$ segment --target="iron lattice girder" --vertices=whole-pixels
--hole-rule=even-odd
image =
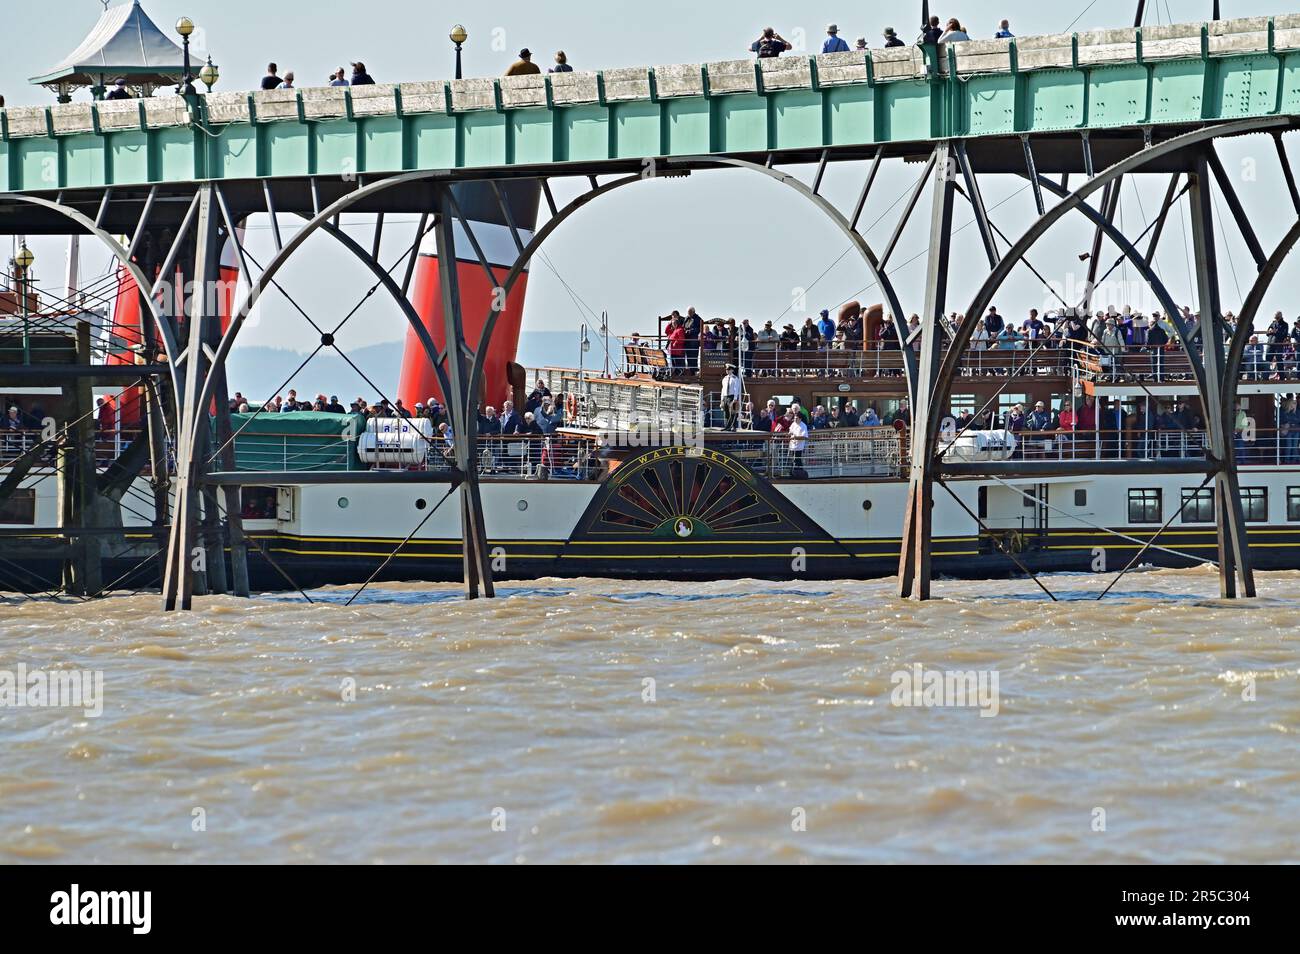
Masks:
[[[438,169],[413,178],[398,171],[342,175],[322,171],[317,174],[223,179],[220,186],[235,218],[266,211],[266,189],[272,193],[277,213],[310,216],[351,194],[366,190],[366,196],[349,206],[349,212],[402,214],[434,208],[438,185],[448,182],[646,173],[645,159],[596,159],[578,162],[522,165],[484,169]],[[111,190],[101,226],[109,235],[133,232],[153,187],[157,196],[149,218],[152,229],[175,228],[181,221],[200,183],[182,179],[158,181],[154,186],[90,186],[33,190],[29,193],[74,209],[92,220],[99,215],[106,191]],[[781,166],[844,162],[890,158],[913,162],[927,162],[933,149],[933,141],[708,154],[645,157],[676,169],[707,169],[726,164]],[[1024,174],[1025,148],[1020,135],[976,137],[963,140],[973,174]],[[1040,174],[1087,174],[1079,132],[1053,132],[1029,135],[1035,167]],[[0,190],[0,234],[68,234],[67,219],[39,208],[11,204]],[[1102,169],[1140,153],[1148,146],[1142,127],[1088,133],[1095,168]],[[1195,150],[1172,150],[1144,165],[1143,172],[1166,173],[1188,170],[1195,162]],[[1198,123],[1150,127],[1153,146],[1207,125]],[[365,186],[400,177],[400,187],[367,192]],[[1290,120],[1278,116],[1271,129],[1300,127],[1300,115]],[[1223,124],[1224,138],[1233,135],[1232,124]]]

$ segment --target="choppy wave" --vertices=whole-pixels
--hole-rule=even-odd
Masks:
[[[1294,741],[1300,730],[1300,573],[1261,574],[1259,600],[1219,601],[1212,570],[1135,573],[1099,602],[1107,577],[1044,576],[1055,603],[1028,581],[938,581],[929,604],[897,600],[891,580],[796,583],[557,580],[499,586],[500,600],[464,601],[454,585],[373,585],[348,607],[349,587],[237,600],[202,597],[191,615],[162,615],[155,595],[47,602],[0,596],[0,669],[86,669],[104,672],[104,713],[96,718],[78,709],[0,707],[0,860],[15,862],[534,862],[653,861],[726,862],[1284,862],[1300,860],[1300,782]],[[895,674],[913,668],[997,673],[997,714],[982,716],[979,706],[894,705]]]

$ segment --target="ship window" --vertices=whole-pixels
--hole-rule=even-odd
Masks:
[[[12,524],[35,525],[35,509],[36,493],[34,487],[14,490],[7,498],[0,502],[0,524]]]
[[[1079,507],[1083,507],[1087,506],[1087,489],[1074,489],[1074,506]]]
[[[246,486],[241,489],[241,517],[245,519],[276,519],[278,507],[278,493],[276,487],[268,487]]]
[[[1190,489],[1185,487],[1182,491],[1182,501],[1180,518],[1182,523],[1205,522],[1214,522],[1215,515],[1213,492],[1211,488]]]
[[[1246,522],[1268,522],[1268,513],[1267,487],[1242,487],[1240,493]]]
[[[1157,488],[1140,488],[1128,490],[1128,524],[1157,524],[1161,522],[1162,514],[1162,505],[1161,490]]]
[[[1287,488],[1287,520],[1290,522],[1300,522],[1300,487],[1293,486]]]

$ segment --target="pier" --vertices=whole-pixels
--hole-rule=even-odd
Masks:
[[[747,172],[786,186],[825,216],[849,241],[877,285],[903,347],[899,367],[912,411],[898,593],[921,600],[932,596],[932,503],[949,476],[1060,474],[1071,462],[946,463],[943,423],[976,322],[1051,226],[1068,216],[1117,248],[1171,316],[1180,307],[1151,267],[1157,242],[1179,199],[1188,200],[1201,312],[1194,330],[1175,324],[1196,393],[1206,409],[1204,457],[1166,465],[1202,475],[1215,498],[1220,596],[1254,596],[1255,586],[1232,440],[1238,385],[1249,330],[1270,284],[1300,236],[1300,192],[1283,141],[1300,123],[1300,14],[817,55],[498,78],[476,78],[258,92],[182,89],[175,95],[0,109],[0,231],[8,235],[74,235],[108,249],[136,287],[144,331],[121,362],[95,350],[85,307],[70,290],[63,325],[33,333],[26,288],[30,261],[8,275],[15,298],[1,315],[0,382],[44,382],[61,388],[65,405],[51,437],[67,502],[56,526],[36,528],[66,554],[65,592],[93,596],[107,588],[97,565],[104,546],[133,547],[160,563],[164,608],[190,609],[195,592],[248,593],[249,542],[240,522],[239,486],[273,483],[285,473],[235,468],[225,367],[253,308],[306,240],[320,232],[342,243],[407,320],[447,402],[454,447],[449,466],[401,479],[444,485],[461,508],[465,596],[494,595],[493,569],[480,489],[478,417],[488,351],[508,296],[542,246],[576,211],[612,192],[655,178]],[[1296,221],[1275,248],[1262,246],[1215,149],[1219,142],[1247,135],[1272,139],[1279,210]],[[110,382],[142,402],[142,433],[101,472],[95,462],[92,387]],[[874,247],[863,234],[863,212],[883,163],[907,164],[919,172],[884,247]],[[983,282],[969,304],[948,295],[954,209],[973,213],[986,255]],[[102,504],[147,468],[155,490],[151,540],[129,542],[104,521]],[[1233,227],[1251,252],[1254,268],[1233,333],[1223,318],[1215,233]],[[1038,215],[1023,235],[1002,235],[985,208],[981,178],[1023,176]],[[926,220],[929,248],[923,294],[906,306],[890,270],[897,241],[912,220]],[[1168,183],[1167,198],[1149,232],[1126,236],[1113,214],[1124,184],[1152,176]],[[495,193],[508,236],[506,261],[494,260],[457,190],[470,183]],[[436,242],[442,323],[435,336],[411,302],[411,282],[422,241]],[[300,217],[304,224],[259,265],[249,260],[241,235],[254,215]],[[819,191],[828,166],[849,163],[861,188],[851,211],[834,207]],[[540,189],[545,215],[535,232],[513,220],[505,194],[523,181]],[[415,215],[419,222],[402,262],[379,260],[386,216]],[[484,314],[468,316],[457,253],[500,292]],[[205,293],[220,282],[224,246],[248,281],[247,293],[228,304]],[[361,243],[339,228],[346,215],[374,221],[373,242]],[[562,179],[586,184],[576,199],[560,206],[552,184]],[[1150,471],[1148,460],[1107,460],[1111,473]],[[295,483],[339,482],[337,473],[295,472]],[[337,349],[333,331],[312,326],[320,349]],[[960,306],[971,320],[953,328],[945,315]],[[12,473],[0,487],[0,501],[21,482]],[[1094,250],[1087,281],[1096,283],[1100,261]]]

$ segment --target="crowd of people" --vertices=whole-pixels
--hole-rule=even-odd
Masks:
[[[387,398],[368,400],[360,395],[345,407],[336,395],[317,394],[313,399],[300,398],[296,389],[291,388],[283,395],[277,394],[263,405],[254,405],[238,390],[229,400],[229,410],[233,413],[270,413],[313,412],[361,414],[368,419],[427,419],[432,421],[434,429],[451,426],[446,406],[435,395],[408,408],[400,398],[390,402]],[[538,379],[524,400],[522,408],[517,409],[513,400],[505,400],[500,409],[490,405],[482,407],[478,416],[478,428],[481,435],[545,434],[553,432],[564,423],[566,410],[565,394],[553,394],[542,379]]]
[[[922,343],[920,316],[910,315],[904,334],[888,316],[869,328],[859,302],[850,302],[840,308],[838,320],[826,309],[804,318],[801,325],[768,321],[756,329],[748,318],[704,319],[693,307],[658,318],[663,333],[652,344],[635,332],[627,342],[631,347],[658,346],[667,358],[660,377],[696,374],[709,356],[735,366],[740,376],[815,373],[839,376],[867,370],[861,362],[829,362],[827,352],[897,352],[908,346],[919,351]],[[1034,352],[1034,368],[1055,366],[1067,373],[1072,361],[1088,358],[1098,367],[1113,374],[1156,379],[1167,371],[1185,378],[1188,370],[1167,361],[1168,353],[1181,350],[1183,337],[1201,350],[1199,316],[1187,307],[1173,316],[1111,306],[1091,314],[1076,308],[1041,313],[1033,308],[1018,324],[991,307],[971,328],[967,372],[977,365],[993,373],[1011,373],[1018,365],[1009,357],[998,363],[999,352]],[[1300,368],[1300,317],[1291,323],[1278,311],[1261,334],[1252,326],[1241,369],[1243,380],[1280,380]],[[952,337],[968,320],[966,315],[953,312],[943,320],[945,337]],[[1234,313],[1224,313],[1224,345],[1238,328]],[[1145,355],[1145,361],[1128,367],[1117,360],[1126,355]],[[881,374],[901,374],[901,366],[894,363]]]
[[[966,41],[972,38],[957,18],[949,18],[942,27],[938,16],[931,16],[917,39],[917,44],[931,44]],[[784,38],[773,27],[766,27],[749,46],[749,51],[761,59],[774,58],[794,49],[794,44]],[[831,23],[826,26],[826,39],[822,42],[821,53],[826,54],[868,50],[866,37],[858,37],[852,47],[842,38],[837,24]],[[887,49],[906,45],[892,26],[884,28],[882,46]],[[1003,19],[992,36],[996,39],[1009,39],[1014,37],[1008,20]]]
[[[969,40],[971,36],[956,18],[949,18],[942,27],[938,16],[931,16],[915,42],[919,44],[930,44]],[[766,27],[747,49],[761,59],[777,57],[794,49],[794,45],[771,27]],[[341,66],[329,73],[322,85],[334,87],[348,87],[375,83],[362,61],[351,62],[350,72]],[[857,37],[852,47],[841,35],[838,25],[832,22],[826,26],[826,37],[819,51],[824,54],[868,50],[866,37]],[[278,63],[270,62],[260,84],[262,91],[295,89],[296,76],[292,69],[281,74]],[[543,70],[533,60],[531,51],[525,47],[519,51],[517,60],[507,67],[502,75],[511,76],[540,74]],[[109,100],[136,98],[138,94],[128,83],[126,77],[118,77],[104,95]],[[554,64],[545,70],[550,74],[570,72],[574,70],[563,49],[554,53]],[[882,48],[894,48],[906,45],[893,26],[883,28]],[[1013,38],[1008,20],[1003,19],[992,36],[996,38]],[[4,98],[0,95],[0,108],[4,107]]]

